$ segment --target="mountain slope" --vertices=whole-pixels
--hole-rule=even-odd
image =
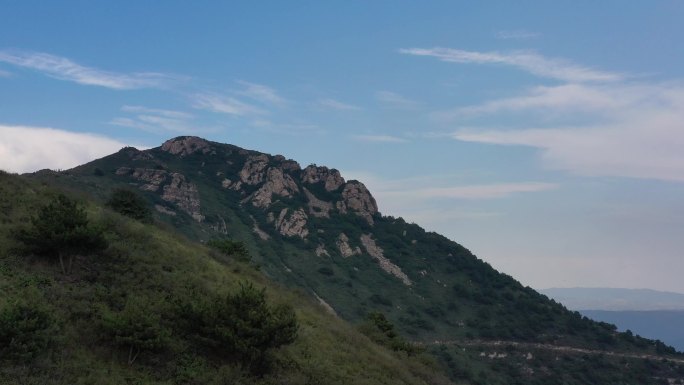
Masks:
[[[374,310],[385,314],[404,336],[424,345],[438,357],[452,377],[479,383],[511,383],[515,379],[528,383],[550,383],[563,379],[563,383],[616,383],[646,373],[647,383],[654,382],[669,368],[644,369],[643,364],[633,363],[628,371],[618,369],[621,365],[613,360],[578,356],[569,350],[567,360],[555,360],[559,351],[542,347],[563,346],[609,352],[613,351],[658,354],[669,351],[664,345],[618,333],[612,325],[593,322],[526,287],[477,258],[461,245],[398,218],[381,215],[372,196],[361,182],[344,180],[337,170],[313,165],[303,168],[293,160],[192,137],[177,137],[166,142],[160,147],[143,151],[130,148],[63,173],[41,172],[31,177],[105,199],[115,186],[132,186],[145,195],[156,209],[156,217],[194,240],[205,241],[218,237],[227,237],[246,242],[265,276],[289,286],[300,288],[330,307],[338,317],[356,323]],[[576,370],[590,371],[599,361],[610,371],[602,378],[592,374],[577,375]],[[506,352],[487,352],[493,342],[505,342]],[[536,343],[537,349],[532,352],[514,343]]]
[[[57,265],[39,256],[24,255],[14,237],[15,230],[27,225],[28,218],[57,195],[53,188],[0,172],[0,325],[0,342],[9,331],[14,343],[20,339],[28,348],[20,355],[0,345],[0,384],[189,384],[278,383],[301,384],[446,384],[451,383],[423,358],[402,356],[374,343],[345,322],[331,315],[309,298],[268,280],[255,269],[156,226],[136,222],[91,203],[87,207],[88,216],[93,224],[103,230],[109,245],[103,253],[77,256],[72,274],[63,274]],[[241,282],[253,282],[258,288],[265,287],[268,303],[293,305],[299,322],[298,336],[294,343],[276,350],[273,367],[264,377],[250,376],[233,361],[205,348],[184,329],[185,308],[202,305],[202,298],[235,291]],[[167,331],[163,348],[142,351],[132,364],[130,351],[105,336],[103,326],[112,314],[125,314],[130,304],[142,304],[143,318],[152,317],[155,326]],[[37,314],[41,316],[46,326],[32,324]],[[13,309],[25,309],[17,316]]]

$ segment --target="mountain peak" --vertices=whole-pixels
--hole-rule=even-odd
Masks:
[[[202,138],[194,136],[180,136],[175,138],[168,140],[162,144],[161,149],[174,155],[184,156],[192,154],[197,152],[201,152],[205,154],[210,153],[213,149],[210,142]]]

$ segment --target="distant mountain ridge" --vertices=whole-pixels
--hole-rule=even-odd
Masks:
[[[543,294],[554,299],[572,310],[599,310],[622,311],[680,310],[684,310],[684,294],[680,293],[660,291],[645,289],[601,288],[581,288],[554,288],[539,290]]]

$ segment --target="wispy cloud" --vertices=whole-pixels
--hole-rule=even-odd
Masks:
[[[536,38],[540,36],[538,33],[531,32],[526,30],[503,30],[495,32],[495,37],[499,39],[510,40],[524,40]]]
[[[394,108],[403,109],[414,109],[421,104],[416,101],[412,100],[394,92],[388,91],[378,91],[375,95],[376,99],[387,106]]]
[[[528,72],[537,76],[572,82],[612,82],[621,80],[625,78],[624,74],[602,71],[579,65],[563,59],[548,58],[531,51],[515,51],[506,53],[469,51],[456,49],[436,47],[434,48],[417,48],[399,49],[400,53],[412,55],[433,57],[446,62],[461,63],[490,64],[499,64],[512,66]]]
[[[615,176],[676,181],[684,181],[684,131],[681,126],[684,119],[684,85],[678,84],[631,84],[605,87],[591,86],[574,87],[566,86],[539,89],[537,95],[524,95],[517,99],[506,99],[471,108],[472,112],[495,114],[511,110],[550,115],[555,115],[546,128],[509,129],[473,128],[457,130],[453,135],[456,140],[504,145],[519,145],[540,148],[544,165],[550,168],[566,170],[580,175],[599,176]],[[590,123],[570,126],[555,123],[578,115]]]
[[[244,81],[237,82],[245,88],[237,92],[237,94],[244,96],[259,102],[280,106],[287,104],[287,101],[279,95],[275,89],[264,85],[252,83]]]
[[[213,131],[214,130],[200,127],[193,121],[193,115],[185,112],[162,109],[151,108],[140,106],[124,106],[120,109],[129,116],[123,117],[118,117],[108,122],[113,125],[138,129],[153,133],[164,134],[168,132],[179,133],[193,133]]]
[[[537,86],[515,97],[493,100],[477,105],[454,108],[450,110],[433,112],[431,116],[440,120],[448,120],[507,112],[536,111],[548,114],[566,113],[571,112],[598,113],[605,114],[629,107],[652,105],[662,99],[667,94],[661,94],[661,88],[641,85],[622,85],[614,84],[608,85],[565,84],[557,86]]]
[[[46,168],[55,169],[68,169],[115,152],[128,144],[120,141],[102,136],[88,133],[77,133],[52,128],[0,125],[0,135],[3,139],[0,143],[0,169],[11,172],[31,172]]]
[[[39,52],[25,51],[0,51],[0,61],[20,67],[32,69],[54,78],[85,85],[98,86],[118,90],[125,90],[147,88],[164,88],[183,79],[177,76],[154,72],[118,73],[81,65],[67,58]]]
[[[355,135],[351,137],[355,140],[366,142],[371,142],[394,143],[404,143],[408,141],[403,138],[394,136],[386,135]]]
[[[230,96],[213,93],[198,93],[191,96],[192,103],[194,108],[220,113],[236,116],[263,115],[267,113],[267,111],[248,103],[242,101],[234,97]]]
[[[318,104],[323,107],[335,110],[344,111],[352,111],[361,110],[361,108],[357,106],[341,102],[337,100],[328,98],[326,99],[319,100]]]
[[[122,111],[130,113],[145,114],[152,114],[166,117],[170,118],[181,119],[189,119],[193,117],[193,115],[189,113],[179,111],[163,109],[151,108],[140,106],[136,106],[126,105],[121,108]]]
[[[552,190],[559,188],[558,184],[539,182],[525,182],[521,183],[509,183],[491,184],[471,185],[448,187],[416,189],[389,191],[382,193],[386,196],[405,197],[413,197],[427,199],[439,198],[462,199],[487,199],[502,198],[516,193],[537,192]]]
[[[4,70],[0,69],[0,77],[5,77],[5,78],[13,76],[11,75],[13,74],[9,72]]]

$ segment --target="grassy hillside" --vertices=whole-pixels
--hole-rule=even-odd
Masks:
[[[108,247],[99,254],[84,254],[77,257],[71,274],[63,274],[55,261],[34,255],[25,255],[13,235],[17,227],[28,226],[30,216],[36,215],[38,208],[55,198],[57,192],[49,186],[29,182],[22,178],[2,173],[0,179],[0,318],[0,327],[11,328],[12,337],[13,351],[7,344],[0,357],[0,384],[206,384],[269,383],[308,384],[432,384],[449,383],[425,357],[393,352],[373,342],[350,325],[331,315],[307,296],[284,288],[267,279],[252,266],[234,260],[157,226],[138,223],[84,199],[91,223],[104,231]],[[184,309],[203,303],[204,299],[236,292],[242,282],[251,282],[258,288],[265,288],[266,300],[272,307],[282,304],[294,307],[299,326],[298,336],[294,342],[274,351],[272,363],[262,378],[240,368],[237,361],[220,353],[220,349],[207,349],[184,328]],[[130,350],[125,343],[117,343],[106,331],[106,319],[113,315],[126,316],[129,308],[138,312],[139,322],[152,320],[150,328],[164,330],[164,341],[153,348],[141,350],[136,360],[129,365]]]

